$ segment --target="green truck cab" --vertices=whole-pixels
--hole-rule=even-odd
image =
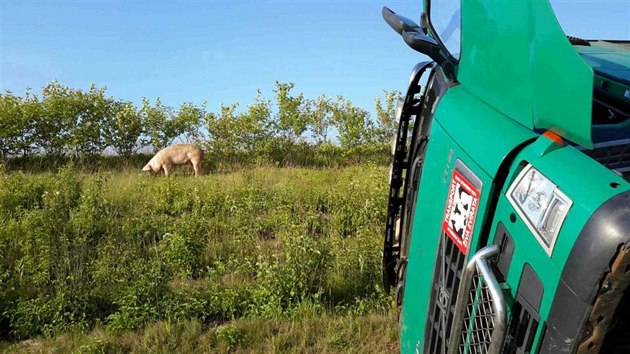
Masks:
[[[425,0],[420,25],[383,7],[383,19],[402,36],[406,44],[432,59],[413,68],[405,98],[400,102],[398,113],[399,129],[394,144],[387,220],[383,253],[383,274],[386,287],[392,291],[400,312],[401,351],[405,353],[587,353],[630,352],[630,122],[630,42],[582,39],[566,36],[549,0],[511,1],[481,0],[442,1],[453,7],[441,33],[436,32],[433,19],[439,0]]]

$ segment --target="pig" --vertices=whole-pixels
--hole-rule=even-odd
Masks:
[[[173,165],[181,165],[190,163],[193,165],[194,171],[196,177],[200,175],[200,163],[203,158],[204,154],[203,150],[196,145],[192,144],[176,144],[160,150],[143,168],[142,171],[148,171],[152,176],[158,175],[162,169],[167,177]]]

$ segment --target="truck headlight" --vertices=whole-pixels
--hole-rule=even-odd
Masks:
[[[558,188],[554,183],[543,175],[531,165],[527,165],[519,174],[511,186],[508,191],[508,199],[530,230],[536,237],[549,256],[551,255],[558,234],[572,204],[572,201],[563,193]]]

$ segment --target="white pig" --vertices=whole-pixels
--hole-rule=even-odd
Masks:
[[[176,144],[160,150],[143,168],[142,171],[150,172],[153,176],[159,174],[162,169],[167,177],[173,165],[181,165],[190,163],[193,165],[195,176],[200,176],[200,163],[204,155],[203,150],[196,145],[192,144]]]

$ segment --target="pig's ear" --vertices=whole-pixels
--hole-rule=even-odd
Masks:
[[[148,164],[146,165],[142,168],[142,171],[150,171],[151,169],[149,165]]]

